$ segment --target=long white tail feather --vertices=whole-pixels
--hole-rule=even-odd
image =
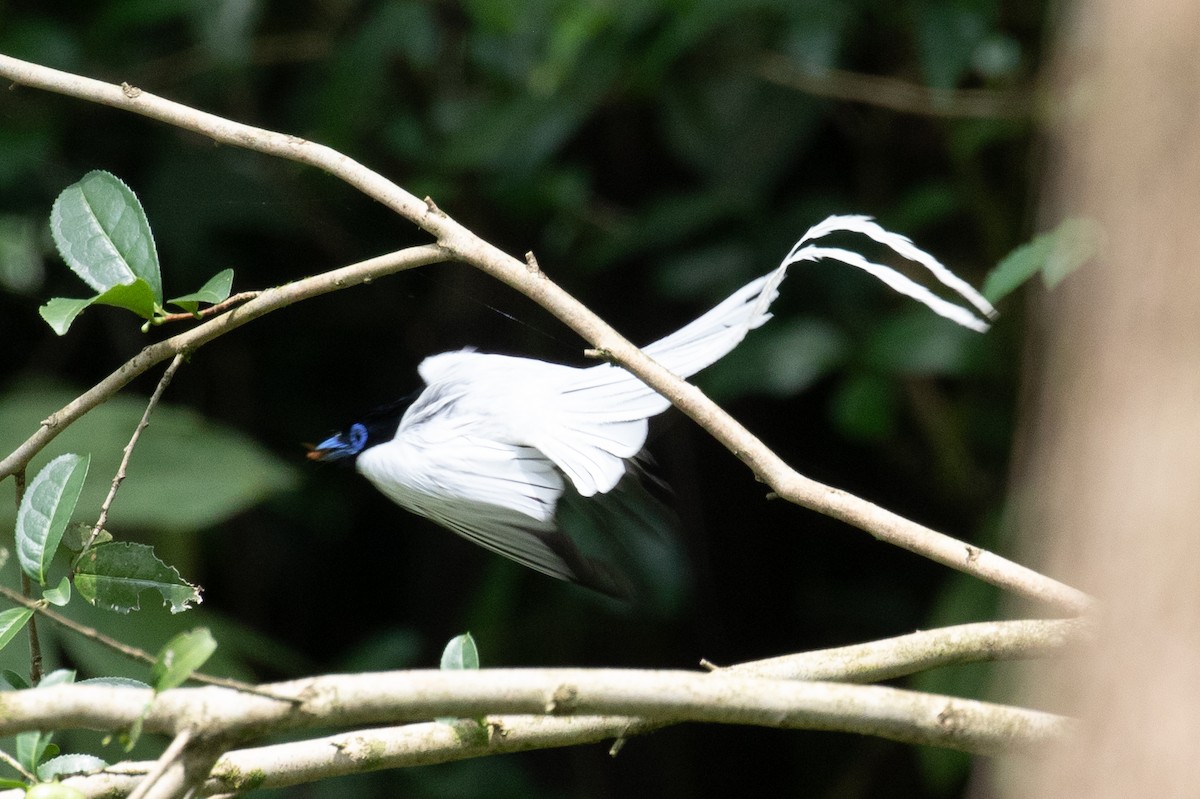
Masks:
[[[871,217],[860,215],[834,215],[810,228],[784,260],[784,265],[801,260],[814,260],[810,258],[800,258],[800,252],[806,243],[836,232],[858,232],[895,251],[899,255],[928,269],[938,281],[950,288],[964,298],[989,319],[993,319],[998,315],[990,303],[972,287],[952,272],[931,255],[915,246],[909,238],[882,228]],[[974,329],[981,329],[970,325],[965,325]]]
[[[674,333],[643,348],[645,352],[669,370],[685,379],[715,362],[736,347],[749,332],[772,318],[768,310],[790,266],[803,261],[835,260],[868,272],[898,292],[921,302],[940,315],[972,330],[985,331],[989,325],[966,308],[948,301],[890,267],[871,262],[859,253],[835,247],[821,247],[810,243],[834,232],[860,233],[929,270],[936,279],[966,299],[989,318],[996,312],[980,294],[904,236],[887,231],[867,216],[831,216],[808,230],[774,271],[746,285],[704,315]],[[583,496],[610,491],[624,474],[624,462],[643,447],[647,429],[645,418],[665,411],[670,402],[633,375],[617,366],[606,364],[574,372],[558,394],[556,424],[545,427],[532,443],[554,461]]]
[[[787,264],[808,260],[833,259],[868,272],[899,293],[910,297],[924,304],[936,313],[967,328],[984,333],[989,327],[988,323],[980,319],[967,309],[939,297],[927,288],[892,268],[870,262],[860,254],[839,248],[827,248],[810,245],[801,249]]]

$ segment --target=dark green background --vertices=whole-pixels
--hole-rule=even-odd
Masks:
[[[664,2],[176,2],[120,2],[0,3],[0,52],[160,94],[233,119],[319,140],[378,170],[516,256],[532,249],[549,275],[640,344],[669,332],[775,264],[806,228],[832,213],[867,213],[918,242],[976,285],[1001,256],[1028,237],[1033,127],[1026,119],[960,119],[913,115],[813,97],[764,79],[762,60],[778,53],[802,70],[835,67],[943,88],[1029,88],[1039,63],[1043,2]],[[568,665],[691,668],[703,657],[721,664],[893,635],[937,624],[991,618],[995,596],[978,584],[807,511],[772,501],[739,462],[675,412],[656,423],[650,447],[676,495],[694,590],[686,605],[666,618],[614,612],[582,591],[522,570],[397,509],[352,472],[304,464],[300,442],[318,440],[364,410],[413,390],[421,357],[466,345],[581,364],[582,341],[526,299],[462,265],[438,265],[304,303],[257,322],[201,350],[181,371],[166,398],[230,429],[234,444],[262,447],[292,467],[289,489],[219,523],[194,523],[151,499],[118,496],[112,522],[117,535],[149,541],[206,590],[203,609],[176,619],[152,609],[130,618],[84,615],[155,650],[173,628],[210,623],[222,644],[221,670],[262,679],[328,671],[433,666],[446,639],[470,629],[487,666]],[[427,240],[419,230],[326,175],[83,102],[21,88],[0,92],[0,387],[26,410],[0,420],[5,443],[21,440],[58,400],[32,378],[51,378],[82,390],[169,329],[139,333],[137,319],[111,308],[90,308],[61,340],[36,315],[49,296],[87,294],[42,235],[54,196],[92,168],[111,170],[138,192],[155,231],[168,297],[190,292],[220,268],[236,269],[235,290],[262,288]],[[769,324],[698,382],[798,470],[969,541],[1006,549],[999,530],[1022,326],[1016,302],[986,338],[963,332],[849,268],[820,263],[793,270]],[[688,726],[632,741],[614,761],[600,745],[336,781],[286,792],[288,796],[714,797],[765,793],[825,797],[959,796],[967,759],[849,735]],[[204,499],[241,475],[221,467],[175,469],[168,447],[142,468]],[[86,648],[50,640],[50,664],[76,666],[83,677],[117,668]],[[979,671],[936,674],[921,687],[981,694]],[[170,521],[136,522],[138,501]],[[126,392],[146,397],[157,378],[146,376]],[[98,442],[115,458],[128,432]],[[94,469],[88,483],[103,488],[112,475]]]

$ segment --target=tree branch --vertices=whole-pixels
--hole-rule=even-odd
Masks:
[[[348,732],[328,737],[228,752],[219,759],[201,793],[210,794],[286,786],[368,770],[417,766],[501,753],[584,744],[639,735],[666,725],[650,718],[619,715],[528,716],[490,715],[484,728],[466,720],[455,724],[425,723]],[[777,680],[825,680],[855,682],[871,679],[890,679],[938,665],[1041,657],[1090,640],[1090,626],[1080,620],[1024,620],[970,624],[912,634],[859,645],[809,652],[734,665],[722,670],[725,675],[767,677]],[[154,767],[153,763],[118,763],[94,774],[66,780],[89,796],[125,795]],[[296,693],[298,683],[286,683],[287,689],[307,703],[309,694],[302,690]],[[0,793],[0,799],[15,799],[19,794]],[[1051,726],[1068,728],[1069,722],[1053,722]],[[688,678],[703,679],[704,675],[685,673]],[[1024,733],[1013,734],[1024,745]]]
[[[1093,602],[1086,594],[1021,565],[918,524],[850,494],[802,476],[696,388],[666,370],[609,327],[599,317],[525,262],[511,257],[450,218],[429,199],[422,201],[372,170],[333,149],[300,138],[241,124],[146,93],[134,86],[109,84],[0,55],[0,75],[15,82],[130,111],[230,144],[314,166],[336,176],[422,228],[435,238],[443,256],[462,260],[530,297],[615,361],[663,395],[731,451],[783,499],[854,525],[878,538],[1031,599],[1077,613],[1085,612]],[[0,464],[0,479],[29,458],[30,452],[24,447]],[[258,299],[213,321],[234,318],[249,321],[238,313],[256,303]]]
[[[176,354],[160,379],[147,404],[146,408],[129,441],[124,448],[122,457],[108,493],[102,503],[99,516],[87,540],[76,559],[76,563],[93,544],[106,523],[111,506],[116,494],[125,478],[129,461],[142,432],[149,425],[149,418],[184,359],[184,352]]]
[[[50,608],[44,600],[35,600],[0,584],[0,595],[19,605],[26,607],[35,612],[34,618],[41,615],[78,635],[108,648],[134,661],[152,665],[158,660],[156,656],[142,649],[126,644],[99,631],[63,615]],[[217,677],[199,672],[193,672],[188,679],[193,681],[271,697],[271,695],[262,692],[257,686],[230,678]]]
[[[741,675],[798,680],[823,680],[853,683],[866,683],[894,679],[939,667],[979,662],[1025,660],[1046,657],[1067,647],[1090,642],[1092,635],[1092,624],[1080,619],[1056,619],[985,622],[959,625],[842,647],[787,655],[729,666],[718,670]]]
[[[301,700],[295,704],[216,687],[174,689],[156,694],[148,689],[79,684],[11,692],[4,696],[0,735],[47,728],[119,730],[134,722],[149,703],[143,724],[145,731],[173,734],[186,727],[196,727],[199,734],[240,740],[315,727],[423,721],[440,717],[473,718],[490,714],[573,716],[638,716],[656,725],[700,722],[848,732],[991,755],[1033,749],[1062,738],[1072,725],[1067,719],[1044,712],[880,686],[782,680],[689,672],[609,669],[498,669],[473,671],[412,671],[323,676],[261,686],[272,694]]]
[[[400,271],[446,260],[448,255],[436,245],[422,245],[391,253],[263,291],[254,299],[185,332],[146,347],[111,374],[63,408],[48,417],[37,431],[0,462],[0,480],[23,468],[60,432],[86,413],[112,396],[130,382],[157,364],[181,354],[187,354],[252,320],[295,303],[330,292],[357,285]]]
[[[171,782],[182,782],[182,777],[176,774],[182,770],[178,766],[182,763],[186,748],[193,737],[193,730],[185,728],[176,735],[134,790],[128,795],[128,799],[148,799],[152,796],[165,792],[169,796],[173,794]]]

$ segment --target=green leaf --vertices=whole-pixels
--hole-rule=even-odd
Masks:
[[[45,757],[55,757],[59,752],[59,748],[51,743],[52,733],[47,732],[29,731],[16,735],[16,758],[28,771],[36,773],[38,766]],[[75,676],[74,670],[59,669],[44,676],[37,686],[40,688],[73,683]]]
[[[9,669],[4,669],[0,674],[11,689],[16,690],[24,690],[31,687],[23,676]]]
[[[200,303],[215,304],[222,302],[230,296],[234,274],[233,269],[227,269],[218,273],[211,278],[196,292],[169,300],[168,303],[175,305],[190,313],[195,313],[198,309]]]
[[[129,310],[145,319],[152,318],[159,309],[156,297],[150,285],[144,280],[140,278],[131,283],[114,286],[92,300],[97,304],[102,304]]]
[[[198,628],[192,631],[179,634],[172,638],[159,653],[151,671],[151,680],[156,692],[165,691],[180,685],[205,663],[217,648],[217,644],[208,628]]]
[[[1095,255],[1100,245],[1102,231],[1095,221],[1083,218],[1072,218],[1066,220],[1052,231],[1040,235],[1013,250],[989,272],[982,292],[992,303],[996,303],[1040,272],[1047,287],[1052,288],[1070,273]]]
[[[30,608],[18,607],[0,612],[0,650],[10,643],[23,628],[34,613]],[[14,689],[26,686],[20,685],[13,685]]]
[[[44,762],[37,770],[37,775],[40,780],[50,781],[67,775],[83,773],[107,767],[108,763],[100,758],[85,754],[69,754],[55,757]]]
[[[56,588],[47,589],[43,591],[43,598],[52,604],[60,607],[68,604],[71,596],[71,587],[69,578],[64,576]]]
[[[94,528],[92,524],[82,523],[77,523],[68,526],[62,538],[61,545],[75,552],[81,552],[88,543]],[[114,540],[112,534],[105,529],[101,529],[92,544],[97,545]]]
[[[17,515],[16,538],[18,557],[22,568],[30,578],[45,586],[46,571],[58,547],[84,484],[91,456],[64,454],[56,458],[39,471],[25,492]]]
[[[1051,235],[1051,243],[1042,272],[1043,279],[1047,287],[1052,289],[1063,279],[1080,266],[1095,256],[1099,250],[1103,239],[1103,230],[1096,221],[1085,218],[1066,219]]]
[[[76,788],[56,782],[49,782],[36,785],[30,788],[25,795],[25,799],[86,799],[86,794]]]
[[[28,787],[26,782],[19,780],[4,778],[0,778],[0,788],[7,789],[24,789]]]
[[[55,297],[39,308],[39,314],[59,336],[65,335],[75,318],[84,310],[95,302],[96,297],[86,300]]]
[[[151,319],[159,309],[152,288],[145,280],[139,278],[128,284],[119,284],[89,299],[53,298],[39,308],[39,313],[58,335],[64,335],[77,316],[84,310],[94,304],[102,304],[129,310],[143,318]]]
[[[190,409],[164,401],[157,406],[150,426],[143,432],[128,468],[128,475],[107,524],[111,530],[153,530],[157,534],[178,536],[214,526],[296,483],[298,470],[259,445],[247,433],[214,423]],[[118,394],[65,430],[47,449],[46,457],[69,451],[93,453],[91,467],[98,474],[111,476],[117,472],[122,453],[120,443],[127,442],[145,409],[145,399]],[[70,402],[79,392],[53,384],[29,383],[14,387],[0,397],[0,451],[12,452],[47,415]],[[109,480],[90,480],[79,500],[82,507],[100,507],[109,488]],[[12,528],[17,511],[12,503],[0,502],[0,527]]]
[[[152,687],[144,682],[130,678],[122,677],[111,677],[106,677],[90,678],[78,681],[77,684],[84,685],[94,685],[114,687],[121,687],[143,689],[148,689]]]
[[[479,657],[477,648],[472,635],[468,632],[455,637],[448,642],[441,655],[440,670],[479,670]],[[481,729],[485,719],[480,718],[469,721],[452,717],[439,717],[437,721],[455,726],[456,735],[461,739],[465,736],[471,736],[471,731]]]
[[[50,752],[52,733],[31,731],[18,734],[15,738],[15,757],[27,771],[36,772],[37,767],[47,754],[52,757],[58,752]]]
[[[147,283],[156,302],[161,305],[162,290],[158,259],[148,221],[137,197],[122,181],[107,172],[92,171],[58,195],[51,212],[51,231],[58,250],[69,267],[100,295],[115,286],[129,284],[140,278]]]
[[[146,588],[157,590],[174,613],[181,612],[202,601],[199,588],[184,581],[175,568],[168,566],[156,557],[151,546],[130,542],[113,542],[96,546],[84,553],[76,567],[74,579],[76,589],[90,604],[123,613],[139,609],[139,595]]]
[[[478,651],[474,640],[469,632],[452,638],[445,647],[441,657],[440,670],[476,670],[480,668]]]
[[[57,669],[45,675],[44,675],[38,685],[39,688],[49,687],[57,685],[72,684],[75,682],[76,672],[71,669]]]

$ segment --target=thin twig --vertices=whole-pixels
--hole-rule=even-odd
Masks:
[[[150,792],[171,766],[182,760],[185,751],[194,734],[193,729],[185,728],[178,733],[156,761],[151,769],[132,792],[128,795],[127,799],[145,799]]]
[[[126,644],[99,631],[94,628],[64,616],[48,607],[45,601],[28,598],[4,585],[0,585],[0,595],[16,604],[23,606],[45,617],[49,620],[89,640],[93,641],[135,661],[151,665],[157,661],[156,656],[142,649]],[[189,678],[193,681],[240,691],[282,701],[295,702],[294,699],[265,691],[256,685],[229,678],[218,677],[194,671]]]
[[[903,113],[945,118],[1018,118],[1031,116],[1032,110],[1031,92],[1026,91],[1000,91],[988,89],[941,89],[928,87],[891,77],[871,75],[835,69],[823,69],[818,72],[803,70],[789,57],[769,52],[760,59],[758,69],[759,75],[769,81],[807,94],[836,100],[866,104]]]
[[[441,256],[466,262],[528,296],[581,335],[597,350],[607,351],[617,363],[660,393],[744,462],[756,477],[788,501],[843,521],[885,541],[1028,598],[1081,614],[1092,607],[1093,599],[1081,591],[1000,556],[925,527],[856,496],[801,475],[694,386],[680,379],[617,333],[596,314],[537,271],[485,241],[439,209],[432,201],[423,201],[373,170],[331,148],[297,137],[249,126],[156,96],[129,85],[118,86],[0,55],[0,75],[18,83],[126,110],[233,145],[317,167],[346,182],[434,236]],[[27,460],[49,435],[47,428],[64,420],[51,418],[38,434],[0,464],[0,479]],[[123,386],[126,378],[114,386],[106,381],[84,396],[92,408],[102,395]],[[212,321],[235,319],[252,302]]]
[[[26,780],[31,783],[37,782],[37,777],[29,771],[25,769],[21,763],[2,749],[0,749],[0,760],[18,772]]]
[[[233,307],[253,299],[260,295],[261,291],[245,291],[231,296],[223,301],[192,313],[185,312],[168,314],[152,319],[153,323],[157,325],[180,321],[196,321],[221,314]]]
[[[82,549],[76,559],[76,564],[94,543],[106,523],[112,503],[119,488],[125,479],[130,458],[143,430],[148,426],[150,416],[179,367],[184,362],[186,352],[179,352],[174,358],[164,372],[149,400],[147,406],[130,439],[124,448],[123,455],[109,491],[101,506],[99,517]]]

